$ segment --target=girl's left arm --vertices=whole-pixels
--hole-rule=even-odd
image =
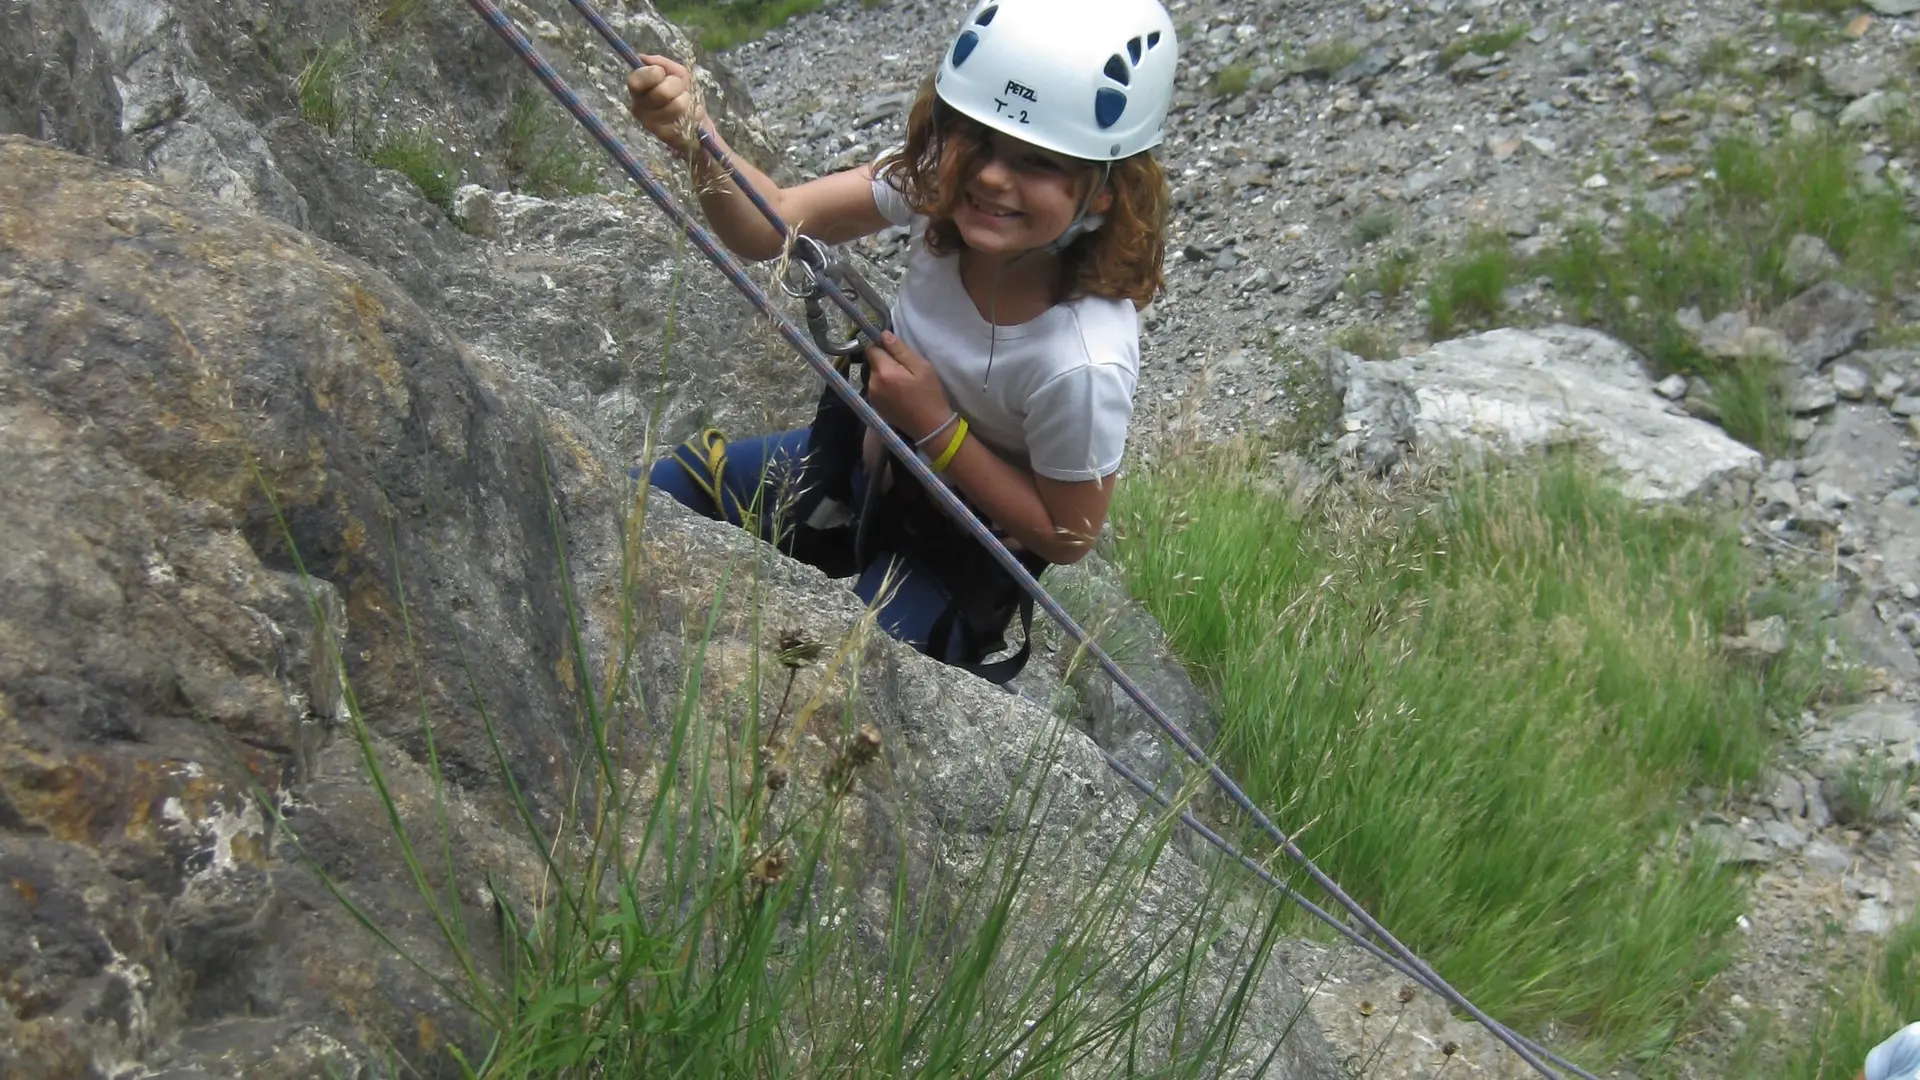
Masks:
[[[967,437],[944,471],[943,477],[964,493],[983,514],[1021,545],[1057,565],[1077,562],[1091,549],[1105,521],[1117,480],[1113,475],[1085,482],[1060,481],[1036,475],[1009,463],[977,440]],[[924,438],[945,422],[952,410],[937,376],[928,363],[894,334],[887,333],[884,349],[869,349],[869,398],[881,415],[913,439]],[[948,444],[944,434],[922,451],[936,459]]]

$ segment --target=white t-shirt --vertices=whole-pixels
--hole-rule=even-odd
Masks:
[[[913,213],[899,190],[876,176],[872,188],[878,210],[893,224],[912,228],[904,281],[891,311],[895,332],[932,363],[954,408],[968,420],[970,432],[1004,458],[1051,479],[1070,482],[1095,480],[1113,473],[1121,463],[1139,370],[1138,316],[1131,301],[1085,297],[1058,304],[1026,324],[995,327],[982,317],[961,282],[957,256],[935,256],[924,245],[925,217]]]
[[[1904,1027],[1874,1048],[1867,1056],[1863,1070],[1867,1080],[1911,1080],[1920,1075],[1920,1023],[1912,1023]]]

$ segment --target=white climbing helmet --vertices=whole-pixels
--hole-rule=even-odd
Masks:
[[[940,62],[935,90],[945,103],[984,125],[1055,152],[1092,161],[1116,161],[1160,144],[1172,97],[1178,49],[1173,22],[1158,0],[979,0]]]

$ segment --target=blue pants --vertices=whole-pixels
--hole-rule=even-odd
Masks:
[[[749,516],[755,520],[762,539],[773,541],[780,506],[809,482],[802,462],[810,432],[803,429],[728,442],[717,489],[724,504],[720,506],[693,474],[707,471],[693,454],[682,451],[654,463],[648,475],[648,484],[707,517],[743,526]],[[950,663],[959,658],[964,648],[957,629],[936,645],[928,640],[934,623],[951,604],[951,597],[934,573],[905,554],[881,551],[859,572],[853,591],[871,606],[892,569],[892,594],[879,611],[878,622],[890,635],[937,659]],[[865,469],[857,469],[853,481],[856,501],[865,493]]]

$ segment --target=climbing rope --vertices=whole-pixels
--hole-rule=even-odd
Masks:
[[[1012,552],[980,522],[837,370],[832,360],[746,273],[705,227],[691,218],[646,167],[583,101],[493,0],[467,0],[469,4],[519,56],[554,97],[612,157],[643,192],[729,280],[880,440],[942,510],[981,544],[1003,568],[1126,695],[1144,711],[1251,821],[1379,943],[1371,943],[1299,894],[1185,812],[1182,821],[1271,884],[1473,1018],[1545,1078],[1561,1080],[1542,1058],[1547,1056],[1584,1080],[1598,1078],[1534,1046],[1474,1005],[1374,919],[1275,824],[1181,726],[1171,719],[1041,585]],[[701,131],[700,144],[783,237],[795,234],[747,180],[708,132]],[[864,338],[877,344],[880,331],[823,267],[810,268],[823,292],[845,313]],[[640,58],[585,0],[569,1],[632,68],[644,66]],[[1102,748],[1109,766],[1165,808],[1172,806],[1155,787]]]

